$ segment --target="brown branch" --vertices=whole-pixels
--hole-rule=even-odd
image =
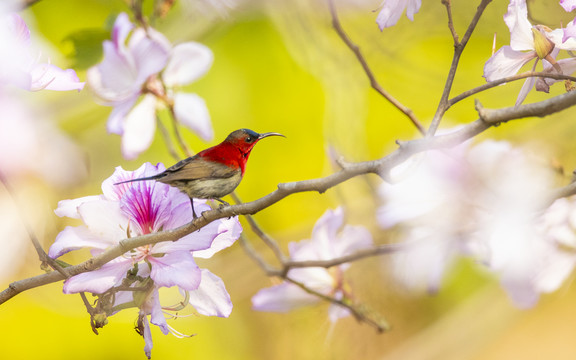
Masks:
[[[453,38],[454,44],[454,46],[458,46],[460,42],[459,41],[459,37],[454,27],[453,20],[452,9],[451,4],[451,0],[442,0],[442,4],[446,7],[448,19],[448,26]]]
[[[427,133],[427,136],[433,136],[438,128],[441,120],[449,107],[448,105],[448,101],[456,73],[460,58],[477,24],[485,9],[492,0],[481,0],[481,2],[477,9],[475,14],[468,28],[461,41],[455,42],[453,58],[441,98],[437,109]],[[449,25],[451,21],[451,11],[449,11]]]
[[[387,331],[391,328],[386,321],[379,316],[373,316],[376,314],[368,311],[365,307],[353,304],[348,301],[330,296],[319,292],[308,287],[302,283],[289,277],[285,277],[285,280],[297,286],[308,293],[324,300],[343,307],[349,310],[352,315],[360,322],[366,323],[374,327],[379,333]]]
[[[375,90],[400,111],[406,115],[422,135],[426,133],[425,129],[414,114],[412,110],[401,103],[383,88],[376,79],[375,76],[367,62],[358,45],[352,41],[343,28],[339,20],[333,0],[328,0],[328,2],[332,19],[332,25],[341,39],[354,54],[360,63],[370,82],[371,87]]]
[[[384,157],[376,160],[354,163],[349,163],[341,170],[322,178],[279,184],[278,189],[263,197],[254,201],[207,211],[190,223],[174,229],[121,240],[118,245],[112,246],[99,255],[89,259],[82,263],[65,268],[66,273],[71,276],[94,270],[129,251],[138,247],[165,241],[175,241],[205,226],[209,223],[218,219],[239,215],[255,214],[262,210],[295,193],[312,191],[322,193],[335,186],[356,176],[371,173],[385,177],[390,170],[414,154],[428,150],[446,148],[457,145],[481,133],[491,127],[507,121],[528,117],[543,117],[563,110],[576,104],[576,91],[548,99],[542,102],[495,110],[484,108],[478,104],[479,119],[457,130],[447,134],[404,142],[398,142],[400,148]],[[51,272],[11,283],[8,288],[0,293],[0,305],[22,292],[40,286],[59,281],[65,278],[63,274],[56,272]]]
[[[167,149],[170,154],[176,161],[180,160],[180,158],[175,149],[170,138],[167,130],[163,123],[162,123],[158,117],[156,118],[157,122],[157,126],[160,131],[161,134],[167,147]]]
[[[566,75],[562,74],[541,72],[535,72],[529,71],[489,82],[477,87],[464,92],[459,95],[452,98],[447,102],[447,108],[451,107],[458,102],[464,99],[481,92],[495,87],[506,83],[515,81],[531,77],[549,78],[559,80],[567,80],[576,81],[576,77]]]
[[[384,244],[361,250],[358,251],[352,254],[328,260],[318,260],[296,261],[289,260],[283,263],[285,269],[281,271],[288,272],[291,268],[317,267],[328,268],[346,263],[352,262],[366,258],[371,257],[390,254],[406,249],[411,244],[407,243],[394,243],[390,244]]]

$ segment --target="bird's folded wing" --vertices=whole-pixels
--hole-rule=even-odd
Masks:
[[[166,170],[166,176],[161,179],[160,181],[167,183],[174,181],[205,179],[209,179],[228,178],[234,176],[241,169],[232,167],[212,161],[208,161],[201,158],[191,157],[192,158],[184,159]]]

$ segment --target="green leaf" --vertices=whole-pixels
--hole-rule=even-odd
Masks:
[[[72,61],[71,67],[78,69],[86,69],[98,63],[102,59],[103,53],[103,49],[102,44],[104,40],[110,39],[110,30],[95,28],[93,29],[85,29],[69,35],[62,41],[71,43],[72,49],[68,56]]]

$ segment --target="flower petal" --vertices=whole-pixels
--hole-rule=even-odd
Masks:
[[[174,111],[176,119],[181,123],[199,135],[203,140],[208,141],[212,140],[214,135],[209,112],[205,102],[202,98],[195,94],[183,93],[178,92],[174,96]]]
[[[253,309],[258,311],[277,312],[286,312],[304,306],[315,304],[318,302],[318,298],[306,292],[300,288],[292,284],[286,283],[282,283],[282,284],[260,290],[257,294],[252,297],[252,301]]]
[[[134,97],[136,95],[140,94],[142,85],[144,80],[138,81],[138,73],[132,58],[124,53],[111,41],[104,41],[103,46],[104,58],[101,63],[91,68],[87,72],[87,80],[95,95],[107,102],[121,102]]]
[[[150,322],[155,325],[159,327],[164,335],[168,335],[169,331],[168,325],[164,316],[161,305],[159,299],[159,293],[157,288],[155,288],[146,303],[146,306],[149,311],[150,315]]]
[[[122,138],[122,153],[126,159],[135,159],[140,153],[149,148],[154,138],[156,126],[156,99],[152,94],[147,94],[138,105],[135,106],[125,118],[124,131]]]
[[[484,69],[484,76],[488,82],[514,75],[519,71],[521,67],[531,60],[537,57],[536,52],[522,52],[513,50],[510,46],[504,46],[496,52],[485,64]]]
[[[143,323],[143,333],[142,335],[145,341],[145,345],[144,350],[146,355],[148,359],[151,359],[151,351],[153,347],[153,342],[152,338],[151,331],[148,321],[147,316],[144,316]]]
[[[32,69],[30,73],[31,77],[31,91],[36,91],[44,89],[60,91],[75,90],[81,91],[86,83],[80,81],[74,70],[70,69],[64,70],[54,65],[48,64],[37,64]]]
[[[140,92],[136,92],[131,96],[122,101],[111,103],[114,107],[108,118],[107,125],[107,131],[110,133],[121,135],[124,133],[124,125],[125,119],[127,115],[137,102],[140,96]]]
[[[85,202],[78,206],[78,211],[83,221],[92,234],[108,241],[110,245],[115,245],[120,240],[126,237],[126,230],[120,226],[128,225],[128,218],[122,213],[119,203],[115,201],[103,200],[95,201]]]
[[[196,80],[206,73],[211,67],[213,60],[213,53],[209,48],[201,44],[193,42],[186,42],[175,46],[172,50],[168,63],[162,74],[162,78],[165,84],[170,87],[177,85],[183,85],[188,84]]]
[[[113,27],[112,36],[112,40],[115,46],[118,48],[125,46],[126,40],[129,34],[135,26],[131,23],[127,14],[123,12],[118,15],[116,19]]]
[[[194,257],[209,258],[219,251],[232,245],[240,236],[243,230],[239,222],[238,217],[235,217],[230,219],[222,220],[217,224],[217,229],[215,230],[217,234],[209,248],[198,251],[194,251]]]
[[[201,270],[202,275],[199,287],[195,290],[189,291],[189,302],[197,311],[199,313],[206,316],[228,317],[232,310],[233,306],[229,295],[222,280],[217,276],[205,269]]]
[[[57,209],[55,210],[55,214],[60,217],[66,217],[78,219],[81,217],[78,211],[78,207],[84,203],[92,201],[102,200],[102,197],[99,195],[94,195],[92,196],[88,196],[75,199],[67,200],[63,200],[59,201]]]
[[[68,252],[79,249],[83,247],[88,247],[101,249],[105,249],[111,245],[106,239],[95,235],[92,233],[84,226],[74,227],[68,226],[57,235],[54,243],[50,246],[48,254],[51,258],[57,258]]]
[[[535,79],[534,77],[530,77],[525,80],[516,100],[515,106],[519,106],[526,98],[531,89],[534,87]]]
[[[527,8],[525,0],[511,0],[508,7],[508,11],[504,16],[504,20],[509,28],[511,35],[510,45],[512,49],[517,51],[530,50],[534,50],[534,41],[532,33],[532,24],[529,22]]]
[[[406,1],[400,0],[384,0],[382,3],[382,8],[379,13],[377,17],[376,21],[381,31],[385,28],[395,25],[403,13],[406,6]]]
[[[79,274],[67,279],[64,283],[63,292],[67,294],[82,292],[89,292],[99,294],[103,293],[115,286],[120,285],[128,270],[132,267],[132,263],[131,259],[117,258],[96,270]]]
[[[152,75],[159,73],[166,65],[171,47],[170,42],[160,33],[152,28],[146,30],[142,28],[136,28],[132,33],[129,40],[129,50],[133,58],[137,71],[136,82],[142,84]]]
[[[192,255],[189,252],[181,251],[166,254],[161,257],[150,256],[146,258],[152,264],[151,277],[159,287],[167,287],[178,286],[186,290],[194,290],[198,288],[201,280],[201,272],[196,264]]]
[[[576,9],[576,0],[560,0],[560,5],[566,10],[564,11],[570,12]]]

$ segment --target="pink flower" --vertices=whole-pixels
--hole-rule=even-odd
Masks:
[[[385,28],[390,27],[395,25],[406,8],[406,16],[413,22],[414,16],[419,10],[421,5],[421,0],[384,0],[381,4],[381,9],[376,20],[377,23],[381,31]]]
[[[552,173],[534,158],[504,142],[487,141],[472,147],[465,144],[454,149],[430,151],[414,158],[403,167],[399,181],[392,184],[383,184],[381,190],[384,205],[379,209],[378,218],[383,227],[395,226],[404,232],[404,240],[413,244],[393,257],[394,273],[401,282],[411,288],[423,288],[435,292],[440,286],[443,276],[454,260],[461,256],[470,257],[497,275],[513,302],[520,307],[534,306],[541,292],[549,292],[558,288],[572,269],[576,260],[576,250],[567,252],[568,245],[576,249],[576,235],[573,217],[576,212],[576,202],[559,201],[542,214],[542,207],[552,183]]]
[[[210,140],[213,136],[209,113],[203,99],[197,95],[177,91],[177,88],[195,81],[207,72],[212,63],[213,56],[211,51],[203,45],[193,42],[182,43],[174,46],[160,33],[152,28],[135,27],[123,12],[117,18],[113,29],[112,40],[103,42],[104,60],[98,65],[88,70],[88,81],[98,97],[107,105],[115,107],[108,118],[108,132],[122,135],[122,151],[125,158],[132,159],[148,148],[153,140],[156,127],[156,109],[166,104],[173,106],[175,116],[178,121],[197,133],[205,140]]]
[[[233,244],[242,230],[237,218],[214,221],[201,229],[176,241],[162,242],[134,249],[93,271],[79,274],[64,281],[64,293],[90,292],[96,294],[113,294],[115,301],[109,306],[114,309],[121,304],[129,303],[139,308],[147,349],[151,347],[147,316],[151,316],[151,323],[160,327],[166,335],[169,331],[159,300],[158,288],[177,286],[188,302],[202,315],[227,317],[233,308],[230,298],[221,279],[205,269],[199,269],[193,257],[210,257],[216,252]],[[147,163],[132,173],[118,167],[112,176],[102,183],[103,195],[61,201],[56,211],[57,215],[81,219],[85,225],[65,228],[57,237],[55,243],[49,248],[49,256],[56,258],[70,251],[85,247],[92,248],[92,254],[96,255],[127,237],[133,237],[170,229],[186,224],[191,218],[190,202],[187,196],[174,188],[156,181],[135,182],[118,185],[113,184],[126,180],[155,174],[164,170],[163,165],[153,166]],[[210,207],[203,201],[195,200],[195,207],[206,210]],[[115,289],[121,286],[148,290],[128,291]],[[106,296],[101,296],[99,301],[105,301]]]
[[[510,30],[511,35],[510,46],[504,46],[493,55],[486,63],[484,67],[484,76],[487,81],[492,81],[516,74],[523,66],[532,60],[536,60],[532,68],[534,72],[539,60],[542,60],[545,66],[554,66],[555,71],[564,72],[565,68],[558,65],[555,59],[560,49],[571,50],[576,49],[576,43],[563,43],[563,33],[561,29],[552,30],[542,25],[534,26],[529,22],[525,0],[511,0],[504,20]],[[516,101],[516,105],[521,104],[524,100],[536,81],[534,77],[530,77],[525,81]]]
[[[64,70],[56,66],[49,63],[39,63],[37,61],[39,54],[32,51],[31,46],[30,31],[22,18],[15,13],[4,15],[0,14],[0,41],[2,44],[3,50],[0,56],[0,85],[8,84],[14,86],[30,91],[37,91],[45,89],[50,90],[64,91],[69,90],[81,90],[84,86],[84,82],[80,82],[73,69]]]
[[[564,11],[570,12],[576,9],[576,0],[560,0],[560,5],[566,10]]]
[[[317,221],[312,233],[312,239],[289,244],[291,259],[295,261],[318,260],[328,260],[351,254],[360,249],[369,248],[372,244],[372,236],[364,227],[347,225],[343,227],[344,215],[341,207],[333,211],[329,210]],[[253,308],[260,311],[286,312],[299,307],[317,303],[319,299],[291,283],[283,282],[282,284],[261,290],[252,298]],[[348,298],[350,294],[345,289],[343,274],[350,264],[343,264],[329,269],[321,268],[297,268],[289,270],[288,276],[306,285],[312,289],[326,295],[331,295],[341,299]],[[329,318],[333,323],[340,318],[349,315],[348,310],[332,304],[329,311]]]

